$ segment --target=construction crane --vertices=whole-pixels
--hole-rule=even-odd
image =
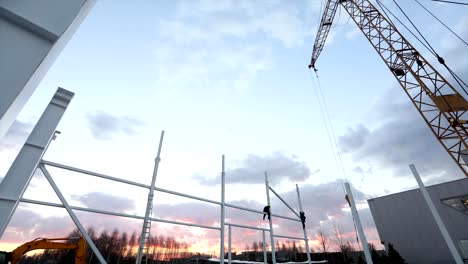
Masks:
[[[324,46],[339,4],[344,8],[386,64],[397,80],[435,136],[466,176],[468,178],[468,153],[466,121],[465,116],[468,109],[468,103],[461,94],[408,42],[391,21],[381,14],[369,0],[327,0],[313,48],[313,51],[309,68],[316,70],[315,64]],[[437,55],[438,62],[445,65],[444,59]]]
[[[18,263],[18,262],[23,255],[30,251],[38,249],[60,249],[75,250],[75,264],[85,264],[85,250],[86,244],[84,239],[80,237],[74,242],[71,241],[74,239],[66,238],[37,239],[26,243],[21,245],[15,249],[11,252],[0,252],[0,264],[5,264],[9,263],[14,264]],[[55,242],[57,241],[63,241],[61,242]]]

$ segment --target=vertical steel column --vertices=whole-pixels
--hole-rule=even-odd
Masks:
[[[231,264],[232,259],[231,248],[231,242],[232,244],[231,239],[232,239],[231,234],[232,234],[231,231],[231,225],[228,225],[228,264]]]
[[[463,264],[464,262],[457,249],[440,216],[432,201],[428,192],[424,185],[416,168],[414,164],[410,164],[409,166],[419,186],[423,196],[438,227],[441,232],[444,239],[451,253],[456,264]]]
[[[149,191],[147,204],[143,226],[142,231],[140,238],[138,251],[136,260],[136,264],[140,264],[141,263],[142,255],[142,251],[144,246],[145,240],[145,232],[148,228],[149,222],[151,221],[150,218],[152,217],[152,213],[153,199],[155,187],[155,183],[158,171],[160,161],[160,157],[162,146],[164,135],[164,129],[161,133],[158,149],[157,156],[155,159],[155,161],[152,179],[150,189]]]
[[[96,256],[101,264],[105,264],[107,263],[102,256],[92,240],[85,229],[81,224],[79,220],[75,214],[70,207],[68,203],[55,183],[52,178],[43,164],[40,164],[39,167],[55,192],[75,224],[86,241],[88,246],[90,246],[93,252]]]
[[[311,263],[310,251],[308,241],[307,233],[306,228],[303,228],[304,238],[306,250],[307,258],[309,264]],[[298,186],[296,183],[297,198],[298,197],[299,208],[300,212],[303,212],[301,198]]]
[[[220,241],[220,264],[224,264],[224,238],[225,218],[225,157],[226,156],[222,155],[222,163],[221,184],[221,220]]]
[[[32,177],[53,136],[57,126],[70,102],[75,94],[62,88],[58,88],[56,92],[26,141],[2,182],[0,184],[0,198],[5,198],[0,200],[0,238],[1,238],[8,224],[18,205],[20,200]]]
[[[272,263],[275,264],[276,264],[276,260],[274,240],[273,227],[271,216],[272,215],[272,211],[270,199],[269,190],[269,184],[268,179],[267,172],[265,172],[265,181],[267,200],[267,205],[269,206],[270,210],[269,224],[270,230],[271,249],[272,253]]]
[[[351,205],[351,209],[353,217],[356,223],[356,227],[358,231],[359,238],[364,252],[367,264],[373,264],[373,263],[364,232],[362,226],[356,207],[353,195],[350,186],[348,182],[344,183],[348,196],[350,205]]]
[[[262,231],[263,247],[264,260],[264,264],[268,264],[267,259],[266,241],[265,235],[265,231],[263,229]]]

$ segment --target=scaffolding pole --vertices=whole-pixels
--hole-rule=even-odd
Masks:
[[[148,249],[147,248],[147,245],[151,227],[152,210],[153,204],[153,199],[155,187],[155,183],[158,171],[160,160],[160,156],[164,135],[164,131],[162,131],[161,134],[158,149],[157,156],[155,160],[154,168],[153,173],[152,180],[148,196],[147,204],[144,221],[140,238],[137,256],[136,260],[136,264],[140,264],[142,260],[142,254],[148,255],[147,254],[146,250],[143,253],[143,249]],[[146,255],[145,262],[149,258]]]

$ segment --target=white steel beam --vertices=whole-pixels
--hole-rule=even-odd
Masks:
[[[363,229],[358,212],[356,208],[355,200],[354,199],[350,186],[348,182],[344,183],[351,207],[352,214],[354,219],[356,223],[356,227],[358,231],[358,233],[362,248],[364,252],[367,264],[373,264],[373,263],[365,235]]]
[[[420,188],[421,192],[438,227],[449,249],[456,264],[463,264],[464,262],[453,241],[434,204],[426,188],[423,183],[417,170],[414,164],[410,164],[409,166]]]
[[[94,5],[97,0],[71,0],[67,1],[53,0],[29,1],[1,0],[0,5],[0,78],[2,85],[2,93],[0,97],[0,138],[4,135],[11,125],[55,60]]]
[[[256,230],[263,231],[269,231],[269,229],[265,228],[250,226],[243,225],[239,224],[229,223],[225,223],[225,225],[227,225],[236,227],[240,228]]]
[[[49,161],[43,160],[42,159],[41,163],[49,166],[58,168],[71,171],[80,173],[96,177],[114,181],[122,183],[140,187],[149,189],[150,187],[151,186],[147,185],[136,182],[126,180],[103,174],[82,169]]]
[[[262,230],[262,234],[263,248],[264,260],[264,264],[265,264],[269,263],[266,261],[268,261],[267,256],[266,243],[265,232],[266,231]]]
[[[228,264],[231,264],[232,258],[231,250],[232,234],[232,226],[226,223],[224,223],[228,225]]]
[[[283,199],[282,199],[280,195],[275,192],[273,188],[269,187],[270,190],[285,204],[298,218],[300,218],[299,214]]]
[[[75,94],[59,87],[55,94],[36,125],[8,171],[4,179],[0,184],[0,197],[5,199],[0,200],[0,238],[1,238],[11,218],[15,211],[20,200],[51,140],[58,124],[62,117],[68,105]]]
[[[303,230],[305,245],[306,249],[307,259],[309,264],[311,263],[310,251],[308,241],[307,232],[305,226],[305,222],[304,224]],[[296,185],[297,196],[298,198],[299,208],[300,212],[303,212],[302,205],[302,203],[299,188],[297,184]]]
[[[39,166],[45,177],[48,181],[66,210],[79,230],[81,234],[84,238],[86,241],[88,246],[90,246],[93,252],[96,256],[101,264],[107,264],[107,263],[102,256],[84,227],[82,225],[77,217],[62,194],[58,187],[55,183],[47,170],[43,164],[40,164]]]
[[[226,156],[222,155],[222,162],[221,183],[221,203],[220,207],[221,211],[220,228],[220,264],[224,264],[224,247],[225,227],[225,157]]]
[[[270,238],[272,255],[272,263],[275,264],[276,264],[275,246],[274,243],[275,243],[274,238],[273,228],[272,219],[273,218],[269,217],[269,223],[270,231],[269,229],[270,234]],[[270,210],[270,217],[272,211],[270,199],[269,190],[270,190],[269,185],[268,179],[267,172],[265,172],[265,181],[267,200],[267,205],[269,206]]]
[[[297,240],[305,240],[304,238],[300,237],[295,237],[283,235],[272,235],[275,237],[279,238],[283,238]]]
[[[104,210],[89,208],[74,206],[68,206],[73,210],[100,214],[116,216],[130,218],[143,220],[145,216],[140,216],[120,213]],[[220,230],[220,228],[218,227],[202,225],[195,224],[183,222],[168,220],[156,218],[150,218],[151,221],[158,222],[187,226],[207,229],[216,230]],[[49,202],[26,199],[22,198],[21,202],[41,205],[54,207],[61,208],[65,208],[63,205]],[[13,201],[9,199],[4,199],[0,198],[2,200]]]
[[[225,206],[228,207],[251,212],[256,213],[263,215],[264,214],[263,211],[256,210],[240,206],[232,204],[226,203],[225,202]],[[301,220],[294,218],[289,217],[275,214],[271,214],[271,216],[272,216],[289,220],[299,222],[301,222]]]
[[[145,217],[142,228],[136,260],[136,264],[140,264],[142,259],[142,252],[144,245],[147,241],[145,241],[146,237],[145,232],[150,232],[150,227],[151,221],[150,223],[148,219],[152,217],[153,199],[155,187],[155,183],[157,176],[159,165],[161,159],[160,157],[164,135],[164,131],[161,131],[160,139],[157,154],[155,161],[154,167],[150,189],[148,195]],[[148,258],[146,255],[146,261]]]

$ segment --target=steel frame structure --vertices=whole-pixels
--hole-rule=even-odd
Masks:
[[[393,74],[407,95],[435,136],[463,172],[468,178],[468,147],[467,143],[468,133],[465,127],[468,103],[464,98],[404,37],[391,22],[378,11],[369,0],[329,0],[318,31],[309,67],[315,68],[315,64],[319,55],[322,50],[337,8],[341,4],[371,44]],[[444,63],[443,58],[438,57],[439,62]]]
[[[53,137],[55,129],[73,94],[60,88],[30,136],[4,179],[0,184],[0,212],[10,212],[0,219],[0,237],[2,236],[11,218],[20,202],[66,209],[72,220],[101,264],[107,263],[73,211],[79,211],[116,216],[143,220],[142,232],[136,263],[141,264],[147,240],[144,235],[150,232],[147,223],[158,222],[195,227],[220,231],[220,263],[224,264],[224,231],[226,224],[228,228],[228,249],[229,263],[231,263],[231,227],[247,228],[262,231],[264,243],[264,256],[266,256],[265,236],[264,232],[268,230],[270,234],[273,264],[276,264],[274,244],[274,238],[296,239],[305,241],[308,258],[308,262],[311,263],[306,230],[304,230],[304,238],[294,237],[283,235],[274,235],[271,217],[269,229],[232,223],[225,223],[224,209],[227,207],[260,214],[265,214],[261,211],[231,204],[225,202],[225,182],[224,155],[222,156],[221,191],[221,202],[215,201],[182,193],[155,187],[156,177],[160,160],[160,156],[164,131],[162,131],[152,179],[151,185],[144,184],[70,166],[49,161],[42,159]],[[147,208],[144,216],[140,216],[98,209],[73,206],[69,204],[54,181],[46,166],[53,167],[134,186],[149,189]],[[155,191],[161,192],[209,203],[219,205],[221,210],[221,223],[219,227],[154,218],[152,214],[153,197]],[[32,176],[37,169],[41,170],[61,202],[62,204],[21,198]],[[268,199],[268,205],[270,205],[269,193],[270,189],[287,207],[291,209],[298,218],[294,218],[275,214],[270,214],[272,216],[301,223],[299,216],[269,185],[266,173],[265,174],[265,183]],[[296,184],[300,208],[302,212],[299,190]],[[18,173],[22,173],[24,176],[19,177]],[[19,168],[16,164],[22,164]]]

